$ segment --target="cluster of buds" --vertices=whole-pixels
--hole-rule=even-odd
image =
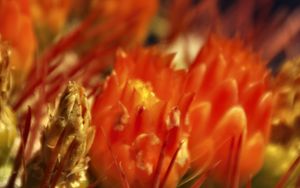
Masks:
[[[87,186],[87,176],[86,172],[88,160],[87,155],[93,139],[93,129],[90,125],[90,112],[88,106],[88,102],[82,87],[75,83],[70,82],[62,95],[56,111],[54,115],[50,117],[50,121],[43,131],[41,143],[41,148],[38,154],[32,159],[27,168],[28,177],[24,187],[33,187],[50,185],[52,187],[64,188],[65,187],[83,187]]]

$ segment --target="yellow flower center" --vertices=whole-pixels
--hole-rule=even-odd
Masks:
[[[133,79],[135,80],[129,80],[129,82],[128,83],[130,88],[135,91],[138,97],[136,102],[141,105],[147,108],[153,105],[159,101],[159,100],[156,96],[150,84],[149,84],[137,79]]]

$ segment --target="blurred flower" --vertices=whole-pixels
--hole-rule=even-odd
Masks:
[[[293,59],[283,64],[276,76],[274,82],[274,89],[277,93],[276,98],[276,102],[274,120],[275,125],[283,124],[291,128],[297,128],[300,117],[300,113],[299,108],[300,103],[299,99],[300,95],[300,89],[299,85],[300,79],[300,59]]]
[[[10,56],[8,46],[0,38],[0,186],[4,186],[3,185],[7,179],[11,169],[11,164],[9,161],[14,143],[17,137],[17,120],[15,114],[10,107],[9,102],[10,91],[12,83],[12,79],[10,70],[9,63]]]
[[[194,101],[189,113],[192,129],[190,139],[191,159],[193,168],[203,169],[206,166],[218,164],[215,169],[215,177],[223,182],[237,180],[247,181],[258,172],[263,163],[265,147],[268,143],[271,124],[271,119],[273,103],[272,94],[269,90],[269,73],[265,67],[265,63],[261,60],[259,56],[249,49],[238,39],[230,40],[216,36],[210,36],[208,40],[197,56],[189,71],[189,86],[188,90],[196,93]],[[231,182],[231,186],[235,187],[237,182]]]
[[[0,0],[0,34],[4,40],[8,41],[12,47],[11,52],[12,53],[11,58],[12,65],[16,70],[18,74],[18,79],[24,79],[24,77],[28,72],[31,67],[34,53],[36,49],[36,41],[31,18],[30,16],[28,4],[27,0]]]
[[[146,1],[132,0],[93,0],[92,6],[97,12],[104,20],[109,19],[113,20],[117,24],[126,24],[124,22],[134,19],[132,27],[127,28],[131,31],[130,36],[131,40],[127,41],[128,43],[139,44],[144,41],[149,29],[150,24],[158,9],[159,1],[157,0],[150,0]]]
[[[39,37],[40,47],[37,56],[35,64],[40,66],[34,66],[23,85],[24,90],[17,95],[14,105],[14,109],[19,110],[22,106],[26,105],[28,101],[32,99],[32,93],[37,91],[41,87],[45,89],[46,102],[52,102],[55,97],[61,89],[62,83],[66,83],[72,79],[80,83],[88,89],[94,89],[95,83],[99,83],[99,75],[108,70],[112,64],[115,52],[115,50],[121,46],[125,48],[129,48],[136,45],[141,46],[148,31],[148,25],[155,13],[158,6],[156,0],[147,1],[147,4],[143,3],[136,3],[133,1],[125,6],[118,6],[118,1],[101,1],[85,2],[79,1],[75,3],[61,1],[61,3],[56,3],[56,1],[51,1],[33,0],[41,6],[55,8],[71,6],[78,6],[83,4],[91,6],[88,12],[81,18],[74,23],[70,23],[63,35],[56,35],[49,40],[44,41],[43,37]],[[45,15],[50,15],[52,9],[45,7]],[[36,3],[32,3],[33,10]],[[139,29],[142,25],[143,29]],[[33,112],[35,107],[33,105]],[[41,34],[45,34],[46,31]]]
[[[298,165],[299,161],[299,140],[294,140],[287,145],[283,145],[278,143],[270,143],[267,147],[265,157],[265,162],[262,169],[253,181],[253,187],[297,187],[299,184],[299,173],[300,173]],[[288,175],[281,186],[277,186],[280,181],[287,173]],[[294,165],[295,161],[297,165]],[[276,165],[276,168],[273,166]],[[288,169],[292,168],[292,170]],[[268,181],[265,180],[268,179]]]
[[[70,0],[59,0],[61,1],[53,0],[29,0],[30,2],[30,7],[32,16],[35,23],[36,24],[40,27],[46,27],[55,33],[59,32],[66,23],[68,17],[71,9],[72,7],[72,1]]]
[[[6,163],[8,159],[14,142],[17,136],[17,130],[16,125],[17,123],[15,115],[8,103],[8,95],[9,97],[12,82],[11,79],[11,75],[9,67],[9,53],[8,46],[0,40],[0,167]]]
[[[271,187],[286,173],[293,162],[299,155],[299,141],[300,131],[299,127],[300,113],[299,109],[300,105],[299,97],[300,92],[299,88],[300,68],[300,58],[291,60],[289,60],[283,64],[273,81],[273,90],[275,94],[275,98],[274,113],[272,121],[272,125],[271,144],[268,146],[266,154],[266,162],[262,171],[259,175],[256,181],[260,181],[263,185]],[[291,178],[292,181],[288,181],[290,186],[296,186],[295,182],[298,178]],[[268,183],[261,180],[265,179],[263,178],[274,179],[274,180]],[[273,169],[274,164],[276,164],[276,169]]]
[[[236,36],[240,36],[249,42],[249,44],[267,60],[272,60],[279,52],[286,51],[287,55],[296,55],[291,53],[296,51],[299,53],[298,49],[300,25],[298,21],[300,17],[300,10],[297,6],[293,6],[290,10],[286,7],[278,5],[280,1],[274,0],[253,0],[249,1],[239,0],[235,1],[217,0],[188,1],[184,0],[166,0],[169,4],[167,14],[170,24],[170,29],[168,39],[172,41],[179,35],[186,34],[195,33],[203,37],[207,36],[210,32],[218,33],[229,37]],[[291,1],[281,1],[282,4],[292,4]],[[293,1],[293,4],[297,4],[297,1]]]

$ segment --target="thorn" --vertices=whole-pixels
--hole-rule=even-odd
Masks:
[[[296,183],[295,187],[298,188],[300,187],[300,176],[299,176],[296,181]]]
[[[109,143],[107,138],[102,127],[100,127],[102,134],[104,137],[106,141],[107,139],[107,146],[112,157],[116,168],[118,169],[121,180],[123,184],[123,187],[126,188],[130,188],[130,185],[128,180],[122,167],[120,163],[119,164],[115,155],[112,150],[111,144]]]
[[[178,153],[180,150],[182,146],[183,142],[184,141],[180,142],[180,143],[173,156],[172,157],[172,158],[165,174],[159,186],[159,188],[163,188],[167,180],[168,176],[169,176],[172,169],[172,167],[173,167],[177,157]]]
[[[299,155],[292,164],[286,172],[286,173],[282,175],[280,179],[276,185],[275,188],[283,188],[285,184],[286,184],[288,179],[289,179],[291,175],[295,170],[299,164],[300,162],[300,155]]]
[[[220,164],[220,161],[219,161],[217,162],[216,163],[211,165],[208,169],[201,171],[203,172],[199,171],[198,171],[193,175],[189,178],[187,179],[177,186],[177,187],[181,187],[185,184],[189,182],[191,182],[195,180],[195,181],[191,188],[199,188],[205,181],[208,177],[211,172]]]
[[[201,175],[197,181],[196,179],[196,181],[192,186],[191,188],[200,188],[200,186],[204,183],[208,176],[209,172],[210,171],[207,171]]]
[[[235,138],[232,138],[231,140],[229,154],[227,166],[228,166],[228,172],[227,183],[226,187],[231,188],[237,188],[239,185],[239,175],[240,157],[241,147],[243,139],[243,134],[242,132],[238,138],[237,143]]]
[[[68,149],[56,171],[54,175],[53,173],[53,177],[49,184],[50,186],[50,188],[55,188],[58,181],[62,174],[63,168],[64,168],[66,163],[71,156],[74,152],[79,146],[78,140],[77,142],[74,138],[70,145]]]
[[[178,186],[179,187],[184,187],[184,185],[195,180],[200,177],[203,171],[201,170],[199,170],[197,171],[188,177],[182,180]]]
[[[240,156],[242,144],[243,138],[243,134],[242,132],[238,138],[237,144],[236,147],[236,152],[234,156],[234,160],[232,161],[234,161],[233,165],[232,169],[233,168],[231,179],[231,187],[236,188],[238,188],[239,184],[239,180],[240,176],[239,172],[240,162]]]
[[[252,188],[252,178],[250,177],[246,185],[246,188]]]
[[[223,170],[225,170],[224,172],[225,176],[227,173],[226,186],[224,187],[229,188],[230,188],[230,176],[232,172],[231,173],[232,169],[232,164],[233,160],[232,162],[234,147],[234,138],[233,136],[230,140],[230,144],[228,156],[227,161],[226,168]]]
[[[14,162],[13,170],[11,175],[6,186],[6,188],[14,188],[15,186],[15,182],[20,168],[22,163],[24,166],[24,151],[27,144],[28,137],[31,124],[31,118],[32,116],[30,107],[28,107],[25,123],[23,127],[21,127],[21,141],[16,158]]]
[[[168,135],[167,136],[164,140],[163,144],[161,148],[159,157],[157,163],[156,168],[153,175],[153,182],[152,180],[153,184],[152,187],[155,188],[159,188],[160,182],[160,176],[162,168],[162,166],[165,154],[165,150],[167,145]]]
[[[57,159],[59,152],[61,149],[63,141],[68,133],[69,129],[64,129],[59,138],[51,156],[50,161],[49,161],[45,170],[44,176],[42,182],[40,186],[40,188],[44,188],[48,185],[50,180],[51,180],[52,173],[54,168],[56,164]]]

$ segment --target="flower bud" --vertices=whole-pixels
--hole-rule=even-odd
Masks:
[[[58,188],[69,187],[85,187],[87,184],[86,172],[88,159],[86,155],[89,149],[93,139],[93,130],[90,126],[90,113],[86,96],[83,88],[76,83],[70,82],[62,95],[56,111],[43,131],[41,144],[42,144],[39,154],[33,159],[28,168],[28,172],[30,176],[28,179],[27,186],[32,186],[45,185],[49,184]],[[43,176],[39,175],[41,172]]]

